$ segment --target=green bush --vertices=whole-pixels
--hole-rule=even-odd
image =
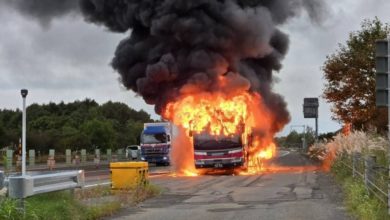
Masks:
[[[18,201],[17,200],[8,198],[0,197],[0,220],[22,220],[27,219],[32,220],[39,219],[39,218],[31,208],[29,205],[26,206],[28,210],[24,213],[19,207],[18,209]]]
[[[340,158],[335,160],[332,165],[332,171],[335,175],[336,179],[341,182],[346,178],[352,176],[352,171],[342,163],[342,159],[344,158]]]
[[[343,186],[346,196],[346,205],[349,210],[359,219],[364,220],[381,220],[390,219],[387,214],[387,210],[386,205],[373,196],[369,194],[363,182],[350,177],[346,179],[345,178]]]
[[[74,194],[68,191],[55,192],[38,195],[25,199],[25,213],[20,209],[18,207],[19,200],[2,197],[0,197],[0,220],[77,220],[82,220],[86,219],[91,220],[98,219],[103,217],[112,215],[124,206],[133,205],[145,200],[146,199],[157,195],[161,192],[160,188],[150,184],[146,184],[148,185],[127,191],[118,191],[114,193],[111,191],[110,187],[99,187],[88,189],[83,189],[78,191]],[[81,203],[82,200],[97,199],[96,202],[91,205]],[[113,199],[109,200],[100,199],[100,198],[113,197]]]
[[[74,199],[72,194],[68,191],[63,191],[61,192],[48,193],[35,196],[27,199],[26,202],[28,205],[27,210],[32,209],[31,211],[37,215],[39,219],[46,220],[56,220],[79,219],[83,219],[83,211],[84,207],[80,203]]]
[[[387,209],[386,205],[374,196],[369,194],[369,193],[365,187],[364,183],[361,179],[352,177],[352,171],[340,161],[344,158],[340,158],[335,160],[332,166],[332,172],[335,176],[337,181],[341,184],[345,195],[345,204],[347,208],[357,219],[364,220],[383,220],[390,219],[390,217],[387,213]]]

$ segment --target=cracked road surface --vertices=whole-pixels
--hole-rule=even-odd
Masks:
[[[336,220],[351,219],[346,213],[342,205],[341,192],[332,180],[329,175],[321,172],[300,154],[295,152],[291,153],[272,162],[270,170],[261,175],[241,176],[221,175],[190,177],[172,177],[168,175],[155,177],[151,179],[153,183],[163,188],[164,192],[158,197],[148,200],[136,207],[129,208],[110,219],[168,219],[177,220],[185,219],[189,220],[196,219],[202,220],[211,219],[237,219],[244,220],[260,219],[269,220],[278,219],[298,220],[313,219]]]

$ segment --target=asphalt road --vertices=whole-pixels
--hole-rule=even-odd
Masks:
[[[315,166],[297,152],[286,154],[272,162],[270,170],[263,174],[247,176],[217,175],[210,175],[194,177],[174,177],[167,175],[152,176],[151,181],[164,189],[164,193],[158,197],[148,200],[136,207],[129,208],[109,219],[159,219],[185,220],[230,219],[250,220],[257,219],[271,220],[275,219],[302,220],[310,219],[339,220],[349,219],[342,204],[340,191],[328,175],[317,170]]]

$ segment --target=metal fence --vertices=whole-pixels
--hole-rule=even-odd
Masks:
[[[107,164],[111,162],[122,161],[126,161],[127,159],[126,151],[123,149],[119,149],[114,152],[109,149],[104,152],[88,152],[83,149],[80,151],[72,151],[67,149],[65,154],[61,153],[57,153],[53,150],[51,150],[45,154],[37,153],[33,150],[29,150],[29,153],[26,158],[27,164],[28,169],[32,169],[46,167],[51,169],[55,169],[57,167],[77,167],[87,165],[102,165]],[[12,150],[8,150],[2,154],[0,160],[0,169],[3,169],[7,173],[16,171],[20,171],[21,167],[21,157],[18,157]]]
[[[366,187],[367,191],[385,204],[386,204],[390,207],[389,192],[390,194],[389,181],[389,170],[387,166],[381,165],[377,162],[377,158],[374,156],[364,156],[359,153],[354,153],[351,155],[347,154],[343,154],[339,162],[344,166],[348,168],[354,178],[358,178],[362,180]],[[390,214],[390,208],[389,212]]]

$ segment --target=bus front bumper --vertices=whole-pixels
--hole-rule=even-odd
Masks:
[[[235,168],[243,166],[244,162],[244,159],[242,158],[232,158],[230,159],[211,159],[199,160],[195,160],[195,168],[217,168],[215,169],[222,168]]]

